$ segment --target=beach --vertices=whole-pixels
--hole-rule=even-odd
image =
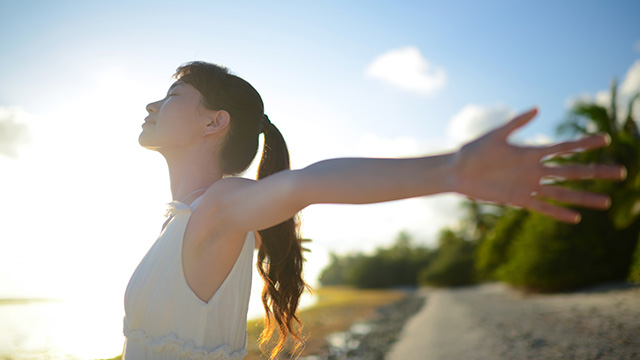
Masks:
[[[425,304],[404,326],[398,340],[386,355],[386,360],[475,359],[640,359],[640,287],[621,283],[601,285],[576,291],[556,294],[529,294],[510,288],[503,284],[495,283],[455,289],[422,289],[419,294],[425,298]]]

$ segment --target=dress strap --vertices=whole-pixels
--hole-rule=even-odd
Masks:
[[[192,192],[183,198],[180,202],[182,203],[188,198],[192,195],[198,192],[203,190],[207,190],[207,188],[200,188],[202,189],[198,189]]]

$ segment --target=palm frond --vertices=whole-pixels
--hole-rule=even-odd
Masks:
[[[624,131],[628,134],[632,136],[636,141],[640,139],[640,133],[636,122],[633,116],[633,108],[634,102],[640,98],[640,93],[636,93],[629,102],[627,116],[624,125]]]
[[[613,133],[617,133],[618,129],[617,128],[617,92],[617,79],[614,78],[612,81],[611,88],[610,108],[611,114],[610,113],[611,126],[611,130]]]
[[[615,121],[612,121],[606,108],[600,105],[592,103],[577,103],[571,111],[574,114],[585,119],[585,121],[591,121],[595,126],[595,132],[605,132],[613,136],[616,133],[615,128]]]

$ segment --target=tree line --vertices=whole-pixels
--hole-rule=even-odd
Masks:
[[[373,254],[331,255],[330,263],[323,271],[319,280],[322,285],[344,284],[364,288],[375,288],[424,285],[456,286],[496,280],[538,291],[561,291],[603,282],[621,280],[640,283],[640,133],[633,115],[633,107],[640,94],[636,94],[621,110],[617,100],[617,84],[614,80],[611,89],[610,104],[606,106],[587,101],[578,102],[572,108],[567,117],[557,128],[559,136],[577,137],[597,133],[607,133],[611,138],[611,145],[602,149],[559,156],[545,161],[552,165],[566,162],[623,164],[627,169],[627,178],[621,182],[596,180],[579,182],[553,179],[558,185],[581,191],[592,191],[610,195],[613,200],[611,208],[605,211],[587,210],[581,209],[582,221],[576,225],[564,224],[538,214],[522,210],[478,203],[470,200],[465,202],[466,214],[457,227],[441,230],[436,248],[416,245],[409,234],[402,232],[391,246],[377,249]]]

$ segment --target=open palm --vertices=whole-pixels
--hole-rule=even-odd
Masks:
[[[622,166],[600,165],[576,165],[550,166],[542,163],[542,159],[552,155],[580,150],[594,149],[608,145],[608,137],[601,135],[590,136],[574,141],[564,142],[548,146],[519,146],[507,143],[509,135],[533,119],[537,113],[537,108],[517,116],[506,124],[463,146],[455,157],[456,179],[455,191],[472,198],[531,209],[561,221],[575,223],[581,220],[580,214],[574,210],[551,204],[544,200],[552,200],[571,205],[600,209],[609,208],[611,200],[607,195],[576,191],[550,184],[544,184],[543,180],[551,178],[574,179],[600,179],[623,180],[626,171]]]

